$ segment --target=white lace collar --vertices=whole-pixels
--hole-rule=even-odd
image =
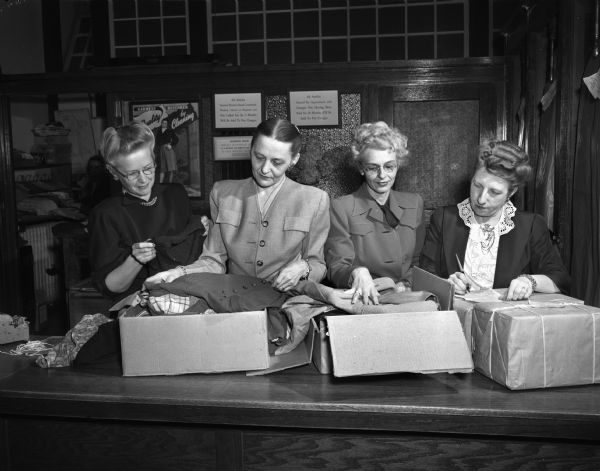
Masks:
[[[502,208],[502,214],[498,223],[499,233],[501,235],[508,233],[514,228],[514,223],[512,220],[516,212],[516,208],[511,201],[507,201]],[[480,225],[476,222],[472,207],[471,209],[469,198],[457,204],[460,216],[466,226],[470,228],[474,225]]]

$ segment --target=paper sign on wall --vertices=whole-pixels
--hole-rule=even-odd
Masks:
[[[250,136],[226,136],[222,137],[214,137],[213,140],[214,160],[246,160],[250,159],[250,145],[252,137]]]
[[[289,92],[290,121],[298,126],[339,126],[339,107],[338,94],[337,90],[325,90],[323,91],[299,91]]]
[[[260,93],[238,93],[234,94],[214,94],[215,128],[253,128],[259,125],[262,119],[262,101]]]

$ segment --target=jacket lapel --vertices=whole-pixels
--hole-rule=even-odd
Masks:
[[[444,254],[448,275],[460,271],[456,258],[458,257],[463,265],[469,233],[469,228],[465,225],[463,220],[459,216],[457,211],[445,211],[443,227],[444,241]]]
[[[404,212],[405,203],[400,201],[396,192],[391,191],[389,196],[390,200],[390,209],[392,213],[400,222]]]
[[[353,216],[363,215],[365,218],[383,223],[384,222],[382,210],[381,212],[377,204],[369,194],[364,183],[357,192],[356,198],[354,200]]]
[[[494,286],[508,287],[512,279],[522,273],[519,268],[523,266],[521,258],[516,256],[516,254],[523,254],[527,252],[525,246],[528,242],[531,229],[531,224],[523,217],[523,213],[517,212],[513,218],[515,226],[510,232],[500,236],[494,280]]]

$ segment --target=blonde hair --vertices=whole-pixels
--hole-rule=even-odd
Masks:
[[[151,153],[154,160],[154,150],[155,138],[151,129],[144,123],[135,121],[128,124],[116,127],[110,127],[105,130],[103,134],[101,152],[105,162],[110,165],[114,164],[116,160],[120,157],[126,156],[144,147],[149,147]]]
[[[371,123],[363,123],[355,130],[351,148],[355,163],[359,162],[364,151],[368,149],[389,150],[395,154],[398,166],[405,166],[408,162],[407,138],[397,129],[389,126],[382,121]]]

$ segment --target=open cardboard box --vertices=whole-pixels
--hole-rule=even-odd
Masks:
[[[248,375],[265,374],[310,363],[314,330],[310,330],[303,343],[290,353],[276,356],[269,353],[269,347],[266,310],[231,313],[152,316],[137,306],[127,309],[119,316],[123,375],[128,376],[161,375],[172,375],[192,373],[207,373],[241,371],[249,371]]]
[[[453,287],[449,282],[418,268],[414,268],[413,277],[413,291],[430,291],[438,297],[442,311],[412,312],[403,312],[384,314],[350,315],[340,314],[325,314],[315,319],[313,327],[317,336],[313,353],[313,362],[319,371],[324,374],[333,373],[337,377],[360,375],[382,374],[406,372],[420,373],[453,372],[469,373],[473,371],[473,361],[457,313],[451,310],[453,295]]]

